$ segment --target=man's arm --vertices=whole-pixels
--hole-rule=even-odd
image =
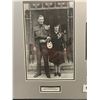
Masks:
[[[46,31],[47,31],[48,35],[47,37],[47,41],[48,43],[51,39],[51,34],[50,29],[50,25],[46,25],[44,26]]]

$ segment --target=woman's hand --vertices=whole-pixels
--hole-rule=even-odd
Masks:
[[[51,38],[49,35],[47,38],[47,42],[48,42],[52,39]]]

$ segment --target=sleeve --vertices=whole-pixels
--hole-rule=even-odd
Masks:
[[[56,41],[56,36],[52,33],[51,34],[51,40],[54,45]]]
[[[48,36],[52,36],[51,35],[50,32],[51,34],[50,29],[50,25],[44,25],[44,28],[48,35]]]
[[[64,48],[66,48],[66,44],[65,41],[66,41],[64,37],[64,34],[62,34],[62,44]]]
[[[51,32],[50,27],[47,31],[46,29],[47,35],[47,39],[50,40],[51,40]]]

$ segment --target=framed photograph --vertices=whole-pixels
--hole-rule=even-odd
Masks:
[[[75,54],[75,33],[74,29],[75,23],[75,17],[74,13],[75,9],[75,2],[73,1],[67,1],[59,2],[55,1],[51,2],[40,2],[35,1],[31,2],[23,2],[23,6],[24,12],[23,10],[24,16],[24,29],[25,41],[24,39],[25,45],[25,55],[26,73],[27,79],[67,79],[74,80],[75,78],[75,62],[74,64],[75,58],[74,60]]]
[[[25,0],[17,1],[17,0],[13,2],[13,21],[14,25],[13,30],[14,33],[13,38],[13,49],[14,56],[13,59],[13,98],[16,99],[67,99],[65,100],[74,99],[72,100],[77,99],[77,100],[82,99],[86,100],[86,92],[87,88],[86,77],[86,67],[87,59],[86,54],[87,56],[86,45],[86,34],[87,36],[86,29],[86,1],[84,0],[51,0],[53,1],[47,0]]]

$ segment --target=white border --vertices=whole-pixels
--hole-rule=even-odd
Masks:
[[[88,0],[88,42],[88,62],[88,100],[100,100],[100,24],[100,12],[99,14],[100,6],[100,0]],[[1,12],[0,19],[0,100],[12,100],[12,27],[12,10],[12,5],[11,0],[1,0],[0,3],[1,3],[0,8],[0,14]],[[5,55],[6,57],[6,62],[5,59]],[[3,45],[6,44],[6,46]],[[95,49],[94,47],[95,45]],[[95,55],[94,53],[95,51]]]
[[[0,100],[12,100],[12,0],[0,0],[0,5],[1,3],[0,8]]]

